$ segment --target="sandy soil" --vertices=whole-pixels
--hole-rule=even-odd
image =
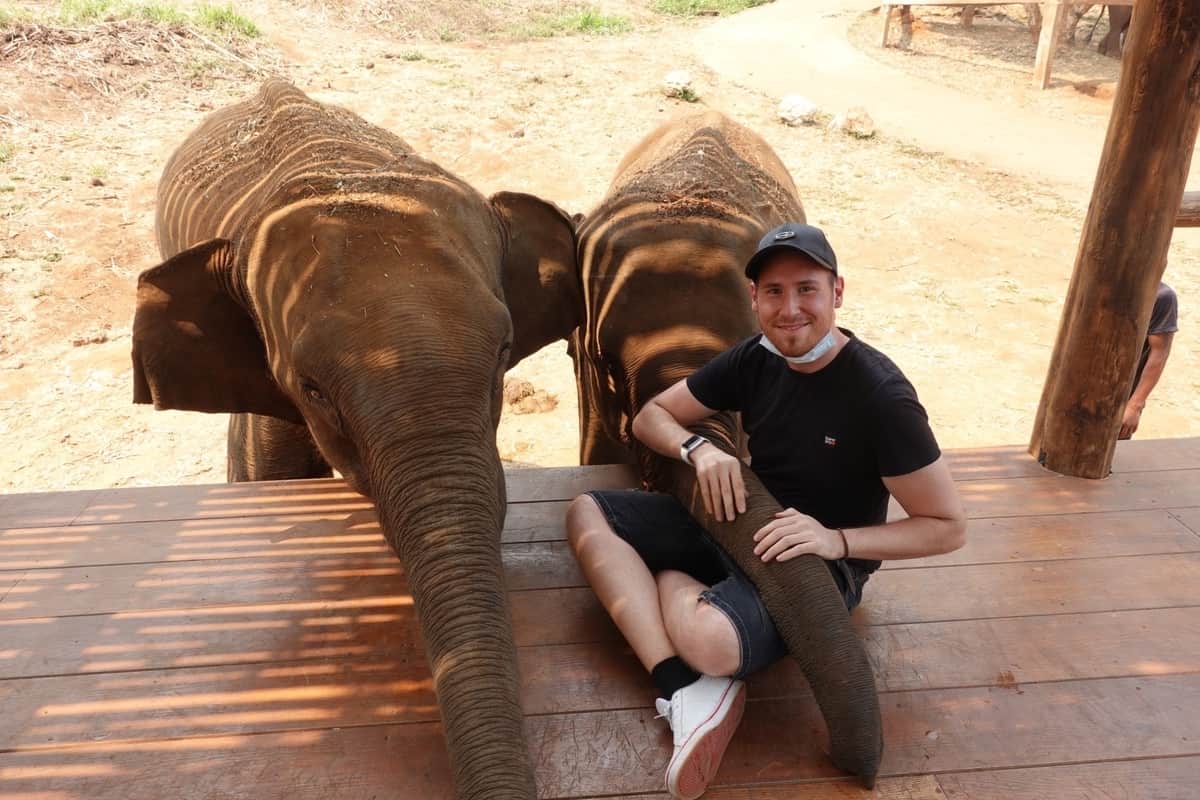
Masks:
[[[677,20],[652,13],[649,2],[599,3],[604,10],[631,18],[630,33],[531,39],[512,36],[510,23],[535,4],[515,0],[473,15],[473,3],[272,3],[256,0],[238,8],[265,31],[262,38],[244,43],[219,39],[111,50],[80,45],[0,42],[0,489],[11,492],[224,480],[224,418],[131,405],[129,329],[137,273],[155,264],[153,201],[157,178],[172,149],[210,110],[248,95],[265,74],[283,74],[320,100],[343,105],[408,139],[415,147],[488,193],[503,188],[534,192],[577,212],[597,204],[621,155],[661,120],[694,107],[661,95],[661,79],[674,68],[691,71],[701,104],[727,112],[768,138],[796,179],[812,222],[826,227],[845,267],[848,300],[839,321],[892,356],[916,384],[944,447],[1024,443],[1031,427],[1090,191],[1090,174],[1062,181],[1061,159],[1032,147],[1014,170],[1002,140],[974,161],[955,159],[922,142],[922,125],[933,140],[956,128],[954,109],[928,114],[865,141],[815,127],[788,128],[776,121],[777,81],[714,70],[714,42],[734,61],[757,14],[814,13],[812,3],[780,3],[726,19]],[[1016,22],[987,17],[966,33],[942,16],[922,14],[911,54],[877,49],[878,18],[870,12],[839,10],[843,42],[897,79],[871,82],[827,111],[872,107],[927,84],[995,106],[1036,142],[1050,119],[1088,131],[1104,126],[1111,100],[1078,91],[1078,83],[1115,80],[1117,63],[1080,48],[1060,57],[1059,80],[1044,94],[1025,88],[1033,49]],[[572,369],[561,342],[526,360],[511,373],[554,398],[553,409],[504,416],[498,440],[502,457],[526,465],[576,464],[578,436]],[[1166,276],[1181,295],[1181,327],[1168,369],[1143,418],[1142,437],[1200,435],[1200,352],[1190,331],[1190,298],[1200,293],[1200,237],[1178,232]],[[401,24],[401,10],[426,9],[416,23]]]

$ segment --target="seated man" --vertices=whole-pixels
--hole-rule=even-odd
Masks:
[[[824,559],[849,609],[857,605],[868,577],[884,559],[911,558],[952,551],[964,543],[966,516],[915,391],[897,367],[881,353],[835,325],[835,309],[841,306],[844,285],[825,234],[810,225],[788,224],[768,232],[745,268],[753,307],[763,332],[743,341],[647,403],[634,420],[633,433],[647,447],[695,466],[706,508],[719,520],[732,520],[747,508],[739,461],[686,429],[719,410],[740,410],[755,473],[785,509],[755,534],[755,551],[766,563],[812,553]],[[661,696],[655,705],[673,730],[675,749],[667,771],[667,788],[677,798],[695,798],[704,792],[739,721],[745,697],[742,679],[785,655],[787,651],[753,584],[672,496],[644,492],[592,492],[574,499],[567,513],[567,535],[587,579],[653,679]],[[888,495],[894,496],[910,516],[887,524]]]
[[[1147,333],[1137,367],[1130,396],[1126,404],[1119,433],[1119,439],[1130,439],[1139,427],[1141,416],[1151,393],[1164,371],[1170,352],[1174,335],[1177,331],[1178,306],[1176,294],[1168,284],[1160,282],[1153,307]]]

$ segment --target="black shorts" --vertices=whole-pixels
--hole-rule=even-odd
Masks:
[[[727,615],[737,632],[741,648],[740,666],[733,677],[740,679],[762,669],[787,654],[787,649],[765,608],[753,583],[677,500],[670,495],[632,490],[588,492],[604,514],[615,533],[634,548],[653,573],[669,569],[681,571],[710,587],[700,597]],[[849,610],[858,605],[866,576],[840,560],[825,562]]]

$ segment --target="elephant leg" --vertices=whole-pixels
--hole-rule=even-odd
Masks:
[[[332,476],[332,469],[321,454],[306,426],[294,424],[274,417],[251,414],[231,414],[228,432],[227,447],[227,481],[232,482],[259,481],[327,477]]]
[[[1122,53],[1122,36],[1129,24],[1134,10],[1130,7],[1108,6],[1110,29],[1106,36],[1101,41],[1098,47],[1098,52],[1111,57],[1120,58]]]

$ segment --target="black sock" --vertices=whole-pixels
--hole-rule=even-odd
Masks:
[[[651,676],[662,697],[669,700],[674,692],[696,681],[701,677],[700,673],[691,668],[679,656],[673,656],[658,663],[651,671]]]

